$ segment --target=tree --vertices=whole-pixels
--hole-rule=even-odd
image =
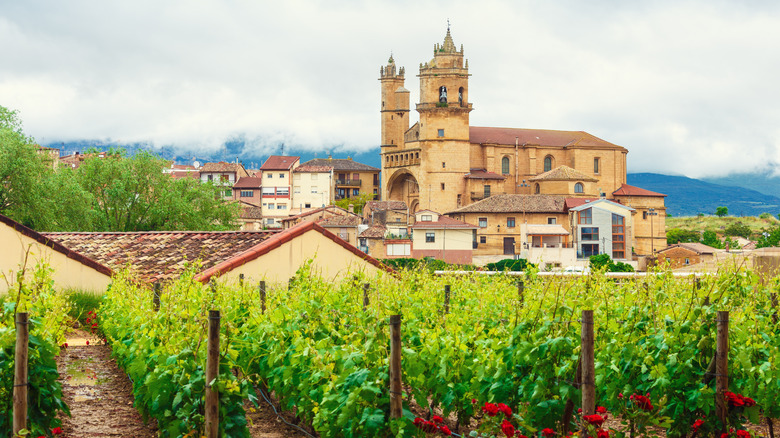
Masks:
[[[752,232],[751,228],[747,225],[740,222],[736,222],[731,224],[724,229],[724,234],[727,236],[738,236],[750,239]]]
[[[353,205],[354,211],[357,214],[362,214],[362,210],[366,203],[374,199],[374,195],[367,193],[361,193],[356,197],[346,198],[335,201],[333,204],[344,209],[348,210],[349,204]]]
[[[719,217],[723,217],[727,215],[728,215],[728,207],[724,206],[720,206],[716,208],[715,215]]]
[[[699,242],[700,236],[699,232],[691,230],[685,230],[678,228],[673,228],[667,231],[667,244],[671,245],[683,242]]]
[[[724,245],[718,238],[716,232],[709,230],[703,232],[701,242],[702,243],[711,247],[716,248],[722,249]]]
[[[757,241],[756,248],[775,247],[780,246],[780,225],[763,231],[759,237]]]

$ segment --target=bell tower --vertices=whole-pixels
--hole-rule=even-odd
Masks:
[[[464,52],[462,47],[458,50],[453,41],[448,24],[447,32],[443,44],[434,44],[434,57],[430,62],[420,64],[420,102],[416,106],[419,116],[419,136],[421,155],[419,184],[420,188],[420,206],[442,213],[457,209],[465,198],[466,184],[464,177],[470,170],[470,153],[469,114],[473,109],[468,100],[468,61],[464,59]]]
[[[387,66],[380,67],[381,99],[381,151],[382,163],[381,172],[383,181],[381,199],[388,200],[390,195],[387,180],[390,175],[390,168],[398,163],[390,160],[397,157],[396,152],[404,149],[404,136],[409,127],[410,107],[410,91],[404,87],[404,77],[405,71],[404,67],[397,68],[391,53]]]

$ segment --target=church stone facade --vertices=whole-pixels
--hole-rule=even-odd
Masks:
[[[596,197],[602,194],[609,195],[626,182],[626,149],[581,131],[568,131],[481,127],[470,126],[469,115],[474,108],[469,101],[469,74],[463,48],[456,48],[448,28],[443,44],[435,44],[433,59],[419,65],[420,102],[415,105],[420,119],[410,127],[410,92],[405,87],[405,68],[397,67],[392,55],[387,65],[380,69],[381,95],[381,143],[383,184],[382,199],[405,201],[413,211],[420,209],[448,212],[494,194],[561,194],[578,197]],[[562,184],[560,175],[575,178]],[[561,166],[575,170],[558,171]],[[546,172],[556,173],[546,179]],[[573,180],[580,174],[582,180]]]

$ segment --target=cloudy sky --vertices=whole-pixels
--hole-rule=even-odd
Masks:
[[[780,2],[699,0],[637,2],[613,1],[493,1],[489,0],[297,1],[0,1],[0,105],[19,110],[26,132],[42,143],[80,139],[100,139],[117,143],[146,142],[196,150],[217,150],[229,138],[243,137],[260,153],[273,152],[280,142],[299,150],[366,150],[379,145],[379,69],[392,53],[397,63],[407,67],[407,85],[416,103],[418,65],[432,57],[433,45],[443,41],[449,19],[455,45],[463,44],[470,68],[471,125],[482,126],[583,130],[629,149],[629,169],[700,177],[780,167]]]

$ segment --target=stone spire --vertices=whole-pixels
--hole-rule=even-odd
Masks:
[[[449,23],[448,25],[447,32],[445,37],[444,42],[441,48],[442,51],[446,53],[453,53],[457,51],[456,47],[451,36],[450,32]]]

